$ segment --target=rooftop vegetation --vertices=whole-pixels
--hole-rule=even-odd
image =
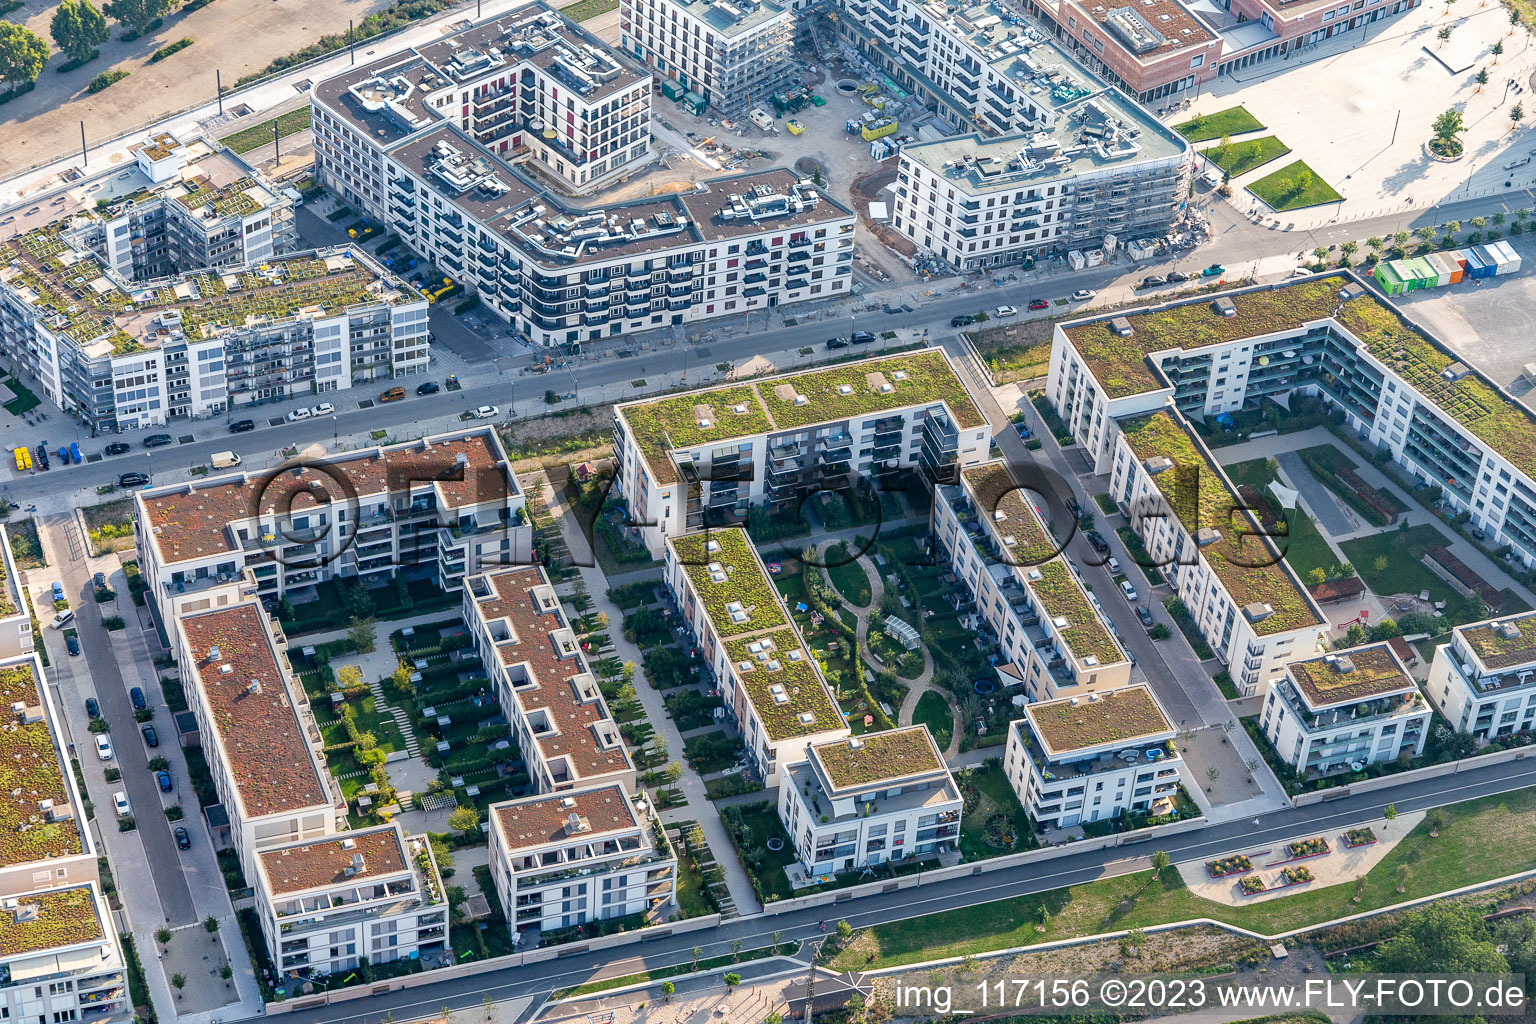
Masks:
[[[833,741],[813,747],[813,752],[824,768],[834,788],[845,789],[937,771],[945,766],[925,726],[917,726],[865,734],[856,738]]]
[[[257,185],[253,178],[245,176],[225,187],[216,186],[206,177],[194,179],[184,183],[186,193],[176,197],[178,202],[190,210],[197,210],[206,206],[211,207],[220,217],[249,215],[262,209],[262,205],[247,193]]]
[[[997,535],[1002,538],[1013,538],[1016,543],[1007,549],[1008,561],[1023,566],[1037,565],[1059,553],[1060,546],[1047,534],[1031,506],[1025,493],[1013,480],[1005,464],[998,462],[969,468],[962,474],[976,498],[978,515],[988,521]]]
[[[726,642],[726,651],[771,741],[776,741],[842,728],[843,720],[794,628],[787,625],[766,633]],[[779,667],[770,671],[768,662],[776,663]],[[775,686],[782,687],[782,694],[774,692]]]
[[[1414,685],[1385,644],[1335,651],[1333,663],[1322,657],[1290,664],[1287,669],[1312,706],[1319,707],[1360,700],[1387,693],[1393,693]],[[1348,658],[1352,670],[1344,672],[1340,658]]]
[[[50,801],[63,810],[71,807],[57,749],[47,720],[34,712],[35,720],[24,723],[22,713],[11,712],[6,727],[0,730],[0,866],[10,866],[81,853],[82,845],[78,823],[72,818],[50,822],[40,806],[43,801]],[[0,699],[6,708],[19,704],[26,708],[38,708],[42,700],[31,667],[25,664],[0,669]]]
[[[1141,685],[1111,691],[1100,695],[1098,700],[1072,698],[1028,706],[1026,711],[1038,734],[1048,746],[1051,754],[1092,748],[1112,743],[1124,743],[1173,730],[1145,686]]]
[[[1521,617],[1496,620],[1506,629],[1512,627],[1517,635],[1506,636],[1489,622],[1459,628],[1463,639],[1489,669],[1499,669],[1536,660],[1536,615],[1526,615]]]
[[[103,937],[102,923],[95,900],[88,887],[82,887],[31,893],[16,898],[18,908],[28,906],[36,908],[36,916],[32,920],[18,921],[16,910],[0,910],[0,957],[10,957],[98,940]]]
[[[724,638],[786,625],[776,592],[769,582],[744,531],[740,529],[723,529],[673,538],[672,544],[682,565],[719,636]],[[736,622],[729,606],[738,604],[745,617]],[[726,579],[716,578],[722,570]]]
[[[773,425],[751,385],[737,385],[681,395],[626,407],[622,415],[658,482],[664,484],[675,482],[678,478],[669,452],[739,437],[769,432]]]
[[[1068,623],[1066,627],[1054,627],[1075,658],[1081,661],[1092,655],[1101,665],[1117,663],[1124,658],[1119,646],[1096,615],[1081,586],[1062,559],[1057,558],[1026,570],[1026,578],[1032,590],[1036,593],[1050,618],[1064,617]],[[1032,573],[1038,573],[1038,578],[1029,578]]]
[[[961,428],[976,427],[985,422],[943,353],[936,350],[926,350],[843,365],[760,382],[756,388],[779,430],[784,430],[829,421],[940,401],[946,402]],[[799,404],[779,397],[775,389],[786,384],[809,401]],[[885,391],[870,381],[873,375],[883,375]]]

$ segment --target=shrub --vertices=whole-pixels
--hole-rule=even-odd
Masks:
[[[156,63],[192,45],[194,41],[188,37],[184,37],[155,51],[149,59],[149,63]]]
[[[92,94],[99,93],[119,81],[129,76],[130,71],[118,69],[101,73],[92,80],[87,87],[87,91]],[[130,829],[122,829],[127,832]]]

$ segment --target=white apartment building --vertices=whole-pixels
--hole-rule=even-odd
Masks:
[[[585,194],[610,185],[654,160],[649,129],[651,76],[542,2],[492,20],[482,22],[425,45],[394,52],[316,84],[312,92],[317,177],[351,202],[381,220],[393,220],[387,199],[391,148],[434,127],[450,125],[465,133],[466,150],[479,149],[529,167],[563,192]]]
[[[535,790],[542,793],[562,792],[613,783],[627,791],[636,787],[636,774],[622,738],[546,573],[536,565],[470,576],[464,588],[464,616],[525,763]]]
[[[1174,796],[1183,780],[1183,763],[1173,739],[1176,733],[1150,689],[1143,683],[1115,690],[1027,705],[1024,718],[1011,723],[1004,758],[1005,771],[1024,808],[1037,824],[1058,828],[1115,818],[1130,812],[1167,813],[1173,809]]]
[[[133,282],[112,271],[92,249],[71,242],[62,224],[54,223],[0,243],[0,351],[51,400],[100,431],[165,425],[172,418],[204,418],[297,395],[345,390],[359,383],[424,372],[428,364],[427,302],[356,249],[317,250],[245,265]]]
[[[255,859],[259,871],[254,882],[256,910],[274,962],[283,976],[328,975],[355,969],[364,961],[372,965],[417,958],[421,954],[449,948],[447,895],[425,836],[406,837],[398,823],[348,831],[320,840],[305,840],[263,848]]]
[[[23,596],[20,578],[17,571],[6,528],[0,524],[0,662],[30,654],[35,647],[30,618]]]
[[[1387,643],[1382,643],[1346,649],[1286,665],[1286,677],[1269,687],[1260,717],[1260,727],[1281,759],[1309,779],[1344,771],[1357,771],[1369,765],[1422,754],[1432,713],[1416,684]]]
[[[794,5],[776,0],[620,0],[620,47],[683,92],[682,101],[699,113],[709,106],[726,117],[744,117],[753,106],[768,109],[772,95],[787,86],[795,31]]]
[[[95,881],[45,890],[15,892],[0,899],[0,1019],[45,1024],[52,1022],[116,1022],[134,1019],[126,978],[126,966],[109,906]]]
[[[740,521],[751,504],[794,515],[805,498],[818,492],[901,486],[903,473],[916,469],[934,479],[950,479],[957,468],[985,460],[991,436],[985,419],[941,349],[928,349],[694,392],[687,395],[628,403],[615,407],[614,445],[617,489],[628,501],[629,521],[653,555],[662,557],[667,539],[717,523]]]
[[[529,563],[532,540],[522,495],[493,428],[483,427],[409,442],[340,453],[329,462],[258,474],[245,473],[137,491],[135,529],[140,570],[150,587],[150,608],[161,621],[240,600],[248,576],[259,597],[278,597],[323,581],[399,573],[435,579],[447,590],[458,590],[465,575],[498,565]]]
[[[324,767],[323,737],[310,714],[306,692],[292,676],[284,638],[257,600],[249,597],[224,607],[182,614],[169,625],[172,648],[199,730],[200,740],[221,805],[228,819],[231,841],[247,878],[258,878],[260,850],[294,842],[322,840],[347,827],[347,806],[339,786]]]
[[[982,641],[997,644],[1002,652],[996,665],[999,681],[1007,689],[1021,688],[1027,700],[1034,702],[1122,687],[1130,683],[1130,662],[1109,627],[1096,599],[1086,591],[1026,494],[1012,479],[1005,463],[995,462],[962,469],[958,484],[937,486],[930,519],[938,556],[965,585],[976,607],[967,613]]]
[[[1426,694],[1455,729],[1473,735],[1480,742],[1529,732],[1536,727],[1536,611],[1458,626],[1453,630],[1450,642],[1437,647],[1425,687]]]
[[[803,643],[745,530],[722,529],[670,538],[665,553],[664,580],[697,647],[708,681],[721,687],[728,722],[739,729],[753,767],[770,788],[781,783],[788,766],[804,761],[811,743],[847,737],[849,729],[816,664]]]
[[[650,921],[660,919],[674,906],[678,863],[659,822],[643,797],[631,798],[623,785],[607,784],[571,792],[539,795],[490,806],[489,859],[495,889],[515,937],[527,936],[533,946],[541,933],[644,913]]]
[[[1462,361],[1454,350],[1408,318],[1367,283],[1348,272],[1333,272],[1281,284],[1241,289],[1124,314],[1056,325],[1046,393],[1100,472],[1105,472],[1113,447],[1112,420],[1155,410],[1170,401],[1186,416],[1219,414],[1293,392],[1309,393],[1338,408],[1362,440],[1382,446],[1416,480],[1439,489],[1451,512],[1467,511],[1495,547],[1507,543],[1523,565],[1536,566],[1536,420],[1503,389]]]
[[[808,877],[861,870],[868,866],[934,857],[957,847],[963,805],[961,793],[926,726],[919,725],[814,743],[808,747],[808,759],[787,768],[778,794],[778,811]]]

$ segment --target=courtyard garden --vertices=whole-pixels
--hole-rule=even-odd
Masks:
[[[963,861],[968,862],[1033,849],[1038,845],[1030,818],[1020,803],[999,762],[994,758],[981,765],[962,769],[955,774],[964,804],[959,845]]]

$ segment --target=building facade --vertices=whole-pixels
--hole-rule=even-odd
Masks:
[[[787,768],[778,795],[779,815],[792,840],[801,865],[808,877],[861,870],[869,866],[933,857],[957,848],[963,805],[960,791],[926,726],[919,725],[810,744],[807,759]]]
[[[658,820],[643,797],[630,797],[624,786],[610,784],[564,793],[536,796],[490,806],[490,855],[492,880],[515,937],[538,934],[638,915],[654,921],[675,904],[677,861]]]
[[[792,4],[766,0],[620,0],[620,46],[648,67],[665,82],[672,82],[684,92],[684,101],[700,112],[709,106],[724,116],[744,118],[753,107],[769,108],[771,96],[788,85],[796,19]]]
[[[1480,742],[1527,733],[1536,728],[1536,613],[1524,613],[1459,626],[1453,629],[1450,642],[1437,646],[1425,687],[1426,694],[1454,728],[1475,737]]]
[[[761,506],[776,514],[798,514],[801,505],[815,495],[903,487],[908,473],[919,472],[933,479],[951,479],[958,468],[985,460],[991,441],[986,421],[942,350],[930,349],[706,390],[685,396],[628,403],[615,408],[614,445],[617,487],[628,503],[629,526],[655,556],[662,557],[667,539],[719,523],[740,522],[750,507]]]
[[[34,648],[34,639],[31,626],[31,618],[24,600],[20,578],[17,571],[6,528],[0,524],[0,662],[30,654]]]
[[[1345,771],[1358,771],[1369,765],[1414,757],[1422,753],[1432,713],[1416,684],[1388,645],[1384,643],[1347,649],[1288,665],[1285,678],[1269,688],[1260,717],[1260,727],[1280,758],[1308,779]]]
[[[1024,718],[1011,723],[1004,758],[1004,770],[1025,809],[1037,824],[1053,828],[1066,828],[1086,822],[1105,821],[1130,813],[1168,813],[1183,781],[1183,763],[1174,741],[1176,732],[1145,683],[1115,690],[1027,705]]]
[[[21,1022],[116,1022],[134,1019],[127,983],[126,965],[105,897],[95,881],[82,884],[39,891],[17,892],[0,899],[0,933],[5,937],[0,957],[0,1018]]]

